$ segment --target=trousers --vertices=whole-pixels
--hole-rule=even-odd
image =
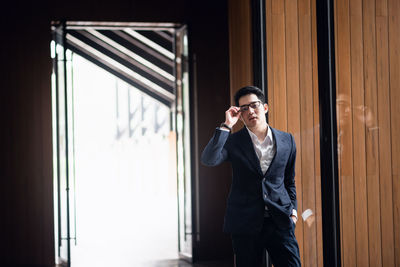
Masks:
[[[293,222],[291,227],[287,229],[282,229],[277,226],[270,216],[269,218],[264,218],[263,226],[261,233],[253,234],[232,234],[232,244],[235,257],[236,267],[262,267],[265,262],[265,255],[264,251],[267,250],[275,267],[301,267],[299,249],[298,244],[294,233],[295,225]]]

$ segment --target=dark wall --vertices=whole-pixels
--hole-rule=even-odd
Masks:
[[[224,118],[224,112],[229,104],[228,22],[226,1],[192,1],[174,0],[170,1],[154,0],[141,1],[129,0],[99,1],[73,0],[69,1],[24,1],[2,4],[1,12],[0,57],[1,72],[0,87],[0,147],[1,151],[0,170],[0,265],[9,264],[50,265],[54,264],[52,156],[51,122],[51,89],[50,76],[51,72],[50,45],[51,38],[50,25],[51,20],[97,21],[170,22],[188,23],[189,27],[191,55],[196,54],[197,62],[196,68],[197,82],[197,101],[198,111],[197,132],[199,143],[194,151],[201,152],[213,130]],[[200,242],[194,244],[195,254],[199,260],[219,259],[231,256],[230,239],[222,233],[223,213],[230,180],[230,175],[228,165],[215,168],[199,166],[200,218]]]
[[[229,67],[228,9],[226,3],[217,9],[210,9],[201,1],[196,1],[194,8],[199,12],[194,12],[192,18],[193,22],[190,27],[192,50],[196,57],[196,77],[198,116],[197,124],[198,146],[198,154],[200,154],[212,136],[215,130],[225,119],[225,112],[230,106]],[[195,164],[199,164],[199,191],[200,237],[200,241],[195,248],[196,258],[207,260],[220,259],[232,256],[230,237],[222,232],[226,200],[231,182],[231,170],[227,163],[217,167],[206,167],[195,161]],[[219,23],[212,19],[217,16]]]

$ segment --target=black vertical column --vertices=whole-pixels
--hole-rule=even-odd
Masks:
[[[266,98],[266,102],[268,102],[267,95],[267,77],[266,72],[267,68],[266,53],[266,23],[265,4],[265,0],[251,0],[252,22],[252,37],[253,59],[253,75],[254,85],[260,88],[264,93]]]
[[[268,102],[267,74],[266,43],[266,11],[265,0],[251,0],[252,33],[253,63],[253,84],[259,88],[264,92],[266,104]],[[266,115],[267,123],[268,121],[268,112]]]
[[[340,243],[340,236],[338,172],[337,141],[336,100],[335,52],[334,33],[334,19],[333,0],[316,0],[317,14],[317,37],[318,59],[319,100],[320,118],[320,141],[321,175],[322,219],[323,233],[323,243],[324,267],[336,266],[341,266]]]

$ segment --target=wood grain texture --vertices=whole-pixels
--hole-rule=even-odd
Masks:
[[[356,238],[355,242],[356,248],[356,258],[357,266],[369,266],[368,250],[369,243],[368,238],[367,199],[366,172],[365,130],[365,116],[362,111],[364,106],[364,79],[363,56],[363,44],[362,40],[363,36],[362,28],[362,0],[350,1],[350,20],[351,28],[350,32],[351,40],[351,80],[352,93],[353,119],[353,135],[354,171],[355,227],[355,232]]]
[[[394,0],[337,0],[335,4],[335,30],[337,93],[338,102],[337,109],[338,125],[340,200],[342,244],[342,266],[400,266],[400,191],[399,171],[400,135],[399,95],[400,81],[400,3]],[[297,144],[296,182],[299,202],[299,213],[310,207],[316,214],[316,224],[309,226],[303,222],[299,222],[296,232],[300,247],[303,266],[322,266],[322,227],[320,213],[320,188],[318,108],[315,27],[315,1],[299,0],[266,0],[266,7],[268,96],[270,108],[269,120],[272,126],[293,133]]]
[[[287,129],[287,103],[286,80],[286,68],[285,29],[285,22],[284,5],[284,1],[276,0],[272,0],[272,22],[273,26],[272,31],[272,57],[274,68],[273,75],[273,88],[274,92],[273,99],[273,107],[272,111],[275,115],[275,118],[279,117],[280,118],[275,120],[274,127],[286,131]]]
[[[378,133],[379,160],[380,166],[379,170],[380,184],[380,210],[382,242],[382,266],[394,266],[393,210],[392,177],[391,154],[391,135],[390,114],[389,73],[388,31],[387,0],[382,0],[376,2],[376,14],[377,62],[377,88],[378,122],[376,126]]]
[[[350,44],[350,27],[349,2],[345,0],[340,0],[336,2],[337,8],[337,46],[340,53],[337,54],[337,111],[338,125],[337,129],[338,143],[339,179],[339,186],[341,202],[340,208],[341,214],[341,240],[342,262],[343,266],[355,266],[355,246],[354,199],[353,168],[352,123],[351,94],[352,96],[351,87]]]
[[[377,99],[376,60],[376,45],[375,0],[363,0],[363,7],[364,59],[364,69],[365,105],[366,109],[369,109],[371,113],[371,124],[372,128],[366,122],[366,147],[367,185],[368,217],[369,239],[369,254],[370,266],[382,266],[381,239],[380,208],[379,164],[378,136],[378,132],[373,129],[377,123],[377,114],[378,110],[377,103]]]
[[[396,0],[388,0],[389,20],[389,60],[390,58],[389,67],[390,104],[391,124],[391,141],[392,157],[391,161],[392,165],[393,215],[394,231],[395,266],[400,266],[400,104],[400,54],[400,2]]]
[[[267,73],[269,89],[268,94],[270,109],[270,122],[272,126],[282,130],[291,132],[295,137],[297,148],[296,173],[296,181],[299,217],[305,209],[311,209],[314,214],[314,221],[303,222],[299,220],[296,229],[296,236],[299,242],[301,261],[304,266],[322,266],[323,262],[322,249],[322,229],[320,183],[319,150],[319,116],[317,67],[315,2],[307,0],[288,0],[284,1],[266,0],[267,40]]]
[[[302,148],[302,159],[303,197],[303,209],[310,209],[315,212],[315,175],[314,142],[313,98],[312,75],[312,61],[311,28],[311,22],[310,1],[306,0],[299,0],[299,51],[300,77],[299,81],[300,87],[301,138]],[[304,227],[304,266],[316,266],[316,227],[314,222],[310,227]]]
[[[286,53],[286,67],[287,99],[287,130],[294,135],[297,146],[297,162],[301,162],[302,146],[301,147],[300,108],[299,72],[298,30],[298,7],[297,0],[287,0],[285,3],[285,23]],[[296,164],[296,184],[298,204],[298,209],[299,211],[303,210],[302,195],[302,169],[301,164]],[[301,219],[297,221],[296,230],[296,235],[298,242],[300,245],[300,256],[303,263],[304,257],[303,230],[304,224]]]
[[[342,266],[400,266],[398,257],[400,240],[398,231],[399,223],[399,183],[395,173],[400,161],[395,151],[399,143],[398,129],[400,124],[398,107],[392,107],[400,100],[398,95],[400,66],[399,49],[399,2],[390,0],[338,0],[335,9],[335,23],[337,90],[337,99],[348,102],[351,120],[347,118],[345,110],[337,106],[339,140],[338,145],[340,149],[347,149],[339,154],[339,172],[341,184],[340,191],[341,202]],[[349,247],[354,241],[356,254],[349,253]],[[354,185],[352,189],[345,182],[348,177]],[[349,33],[347,23],[347,14],[350,14]],[[349,233],[352,228],[355,234],[355,241]],[[350,57],[350,70],[346,67]],[[350,120],[350,128],[347,127],[346,120]],[[350,82],[350,89],[345,89]],[[347,129],[351,133],[346,136]],[[348,151],[347,146],[353,147]]]

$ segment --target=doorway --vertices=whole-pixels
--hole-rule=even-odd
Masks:
[[[189,138],[189,125],[187,47],[187,31],[185,26],[172,24],[131,23],[54,22],[53,27],[52,58],[54,63],[53,76],[53,117],[55,220],[56,259],[58,264],[77,267],[90,265],[105,266],[150,266],[160,260],[175,259],[182,255],[191,258],[191,239],[184,235],[191,226],[190,162],[186,155],[190,155]]]

